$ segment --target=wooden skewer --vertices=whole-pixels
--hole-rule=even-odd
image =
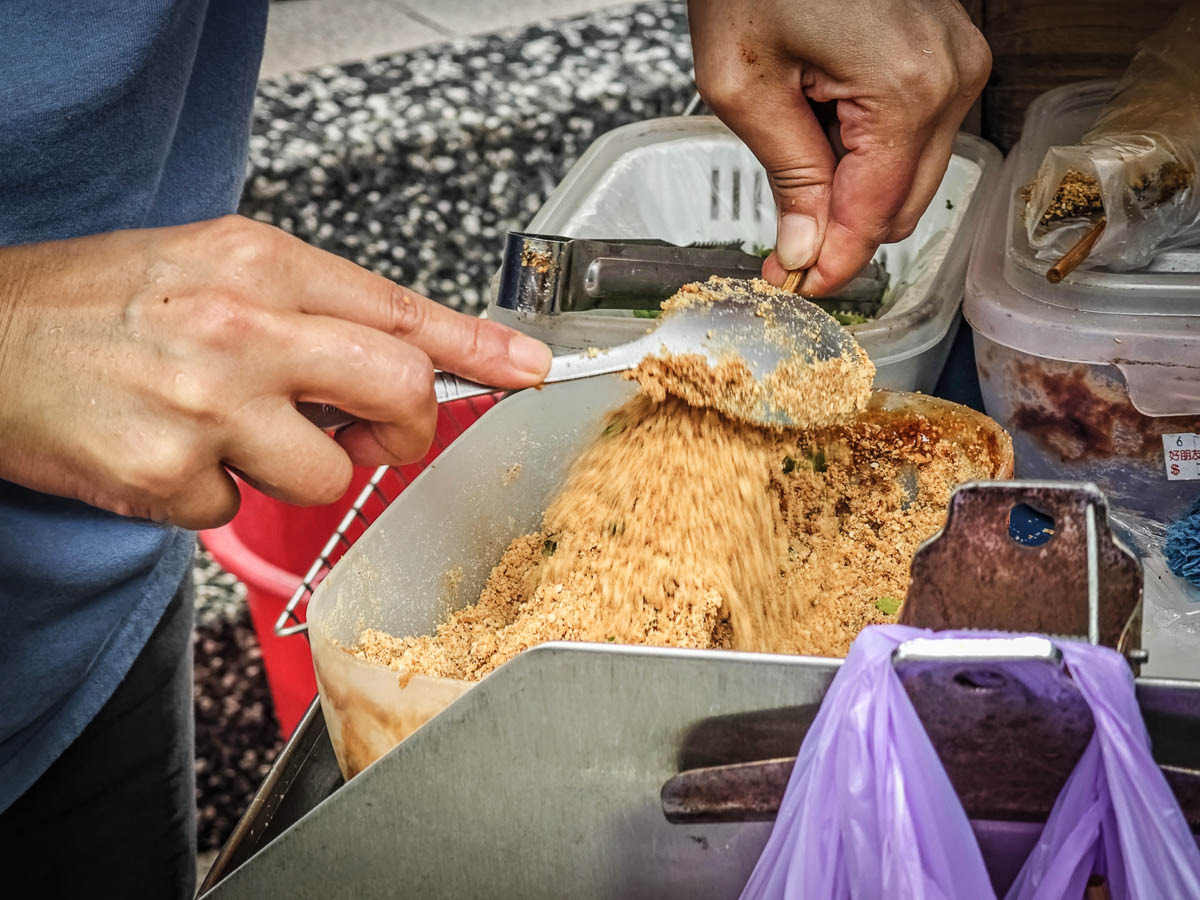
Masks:
[[[782,287],[784,291],[795,293],[805,272],[803,269],[789,271]]]
[[[1102,216],[1056,263],[1047,270],[1046,277],[1051,284],[1058,284],[1078,266],[1085,260],[1104,231],[1106,226],[1106,217]]]
[[[1083,900],[1111,900],[1111,894],[1104,877],[1093,875],[1089,879],[1085,888],[1085,892]]]

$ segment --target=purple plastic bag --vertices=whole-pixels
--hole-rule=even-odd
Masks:
[[[1150,742],[1135,696],[1133,678],[1123,658],[1111,649],[1066,641],[1058,642],[1074,682],[1091,708],[1096,731],[1057,800],[1036,846],[1005,900],[1058,900],[1063,897],[1082,897],[1089,874],[1105,874],[1112,900],[1159,900],[1163,898],[1200,898],[1200,853],[1176,799],[1151,755]]]
[[[741,896],[753,900],[837,900],[841,898],[889,898],[893,900],[984,900],[995,896],[967,816],[892,665],[892,651],[907,639],[936,636],[927,631],[899,625],[866,628],[854,643],[802,745],[772,833]]]
[[[772,832],[741,896],[753,900],[843,900],[887,897],[891,900],[983,900],[996,897],[968,819],[894,669],[891,653],[906,640],[1007,637],[1018,635],[980,632],[934,632],[901,626],[873,626],[862,631],[835,678],[802,745]],[[1037,844],[1005,900],[1057,900],[1082,897],[1090,874],[1105,874],[1112,900],[1171,900],[1200,897],[1200,853],[1175,798],[1153,758],[1127,663],[1116,651],[1070,641],[1057,642],[1075,684],[1092,710],[1096,732],[1061,792]]]

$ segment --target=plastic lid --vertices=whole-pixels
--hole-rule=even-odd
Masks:
[[[964,315],[973,328],[988,339],[1023,353],[1060,361],[1115,366],[1123,373],[1131,402],[1143,414],[1153,416],[1200,414],[1200,247],[1162,254],[1153,266],[1142,271],[1117,273],[1102,269],[1075,272],[1057,286],[1045,280],[1046,262],[1037,260],[1028,244],[1021,219],[1024,205],[1018,189],[1031,180],[1048,146],[1078,141],[1112,91],[1113,81],[1069,85],[1043,94],[1029,108],[1021,141],[1010,155],[975,240],[967,276]]]

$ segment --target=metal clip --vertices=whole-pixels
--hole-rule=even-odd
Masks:
[[[1137,558],[1110,533],[1105,497],[1094,485],[1051,482],[996,482],[965,485],[953,494],[945,528],[919,548],[913,559],[910,586],[900,622],[921,628],[999,630],[1053,634],[1118,648],[1136,665],[1140,626],[1142,575]],[[976,819],[1043,820],[1095,730],[1091,712],[1063,665],[1062,653],[1045,637],[905,641],[893,654],[893,665],[968,814]],[[719,766],[716,758],[685,750],[681,757],[683,772],[666,782],[660,795],[667,820],[680,823],[772,820],[778,809],[796,759],[793,755],[816,710],[760,712],[750,728],[744,716],[703,723],[687,746],[724,747]],[[1009,536],[1009,516],[1022,503],[1054,518],[1054,533],[1040,546],[1020,545]],[[1193,828],[1200,824],[1200,774],[1167,766],[1165,771]]]
[[[497,307],[529,316],[555,316],[566,313],[626,309],[652,310],[686,284],[716,276],[747,279],[761,276],[762,258],[739,249],[741,242],[730,242],[735,246],[715,244],[680,246],[656,239],[605,240],[510,232],[506,241],[496,300]],[[887,270],[880,261],[871,261],[838,295],[819,301],[826,310],[851,311],[871,316],[877,313],[888,282]]]
[[[496,303],[499,307],[528,315],[547,316],[601,309],[652,309],[660,301],[673,295],[682,285],[716,275],[737,278],[759,277],[762,259],[737,249],[699,246],[684,247],[657,240],[601,240],[510,232],[506,241]]]

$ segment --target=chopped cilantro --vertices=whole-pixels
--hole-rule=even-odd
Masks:
[[[821,473],[827,471],[827,464],[825,455],[823,450],[818,449],[814,454],[812,458],[812,465],[814,472]]]
[[[946,199],[946,209],[948,210],[952,210],[954,209],[954,205],[950,199]]]
[[[899,611],[900,604],[897,599],[890,597],[882,597],[877,600],[875,604],[880,611],[887,615],[894,615]]]
[[[610,635],[606,638],[607,642],[611,643],[616,641],[616,636],[614,635]]]
[[[783,474],[791,474],[795,469],[797,464],[795,459],[790,456],[784,456],[782,467]]]
[[[542,548],[542,555],[547,557],[551,556],[556,552],[558,544],[557,540],[553,538],[547,538],[544,542]]]
[[[833,311],[832,315],[838,323],[844,326],[852,326],[865,323],[870,320],[867,316],[853,312]]]
[[[633,315],[636,318],[653,319],[660,317],[661,313],[661,309],[633,309]]]
[[[603,436],[613,436],[622,432],[626,426],[624,421],[619,419],[615,419],[606,426],[603,431]]]

